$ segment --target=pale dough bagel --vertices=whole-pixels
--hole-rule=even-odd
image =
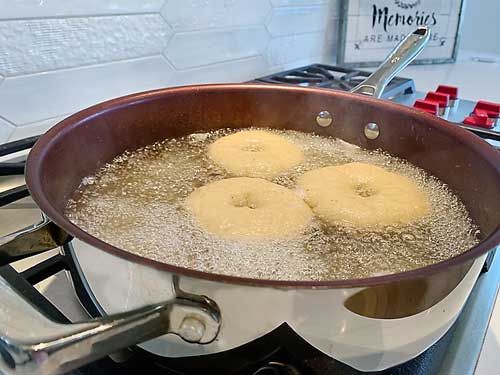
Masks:
[[[231,239],[271,239],[290,238],[296,236],[302,232],[310,222],[313,216],[312,211],[304,201],[293,191],[284,187],[259,178],[238,177],[215,181],[195,190],[187,197],[185,204],[203,229],[222,238]]]
[[[208,151],[209,157],[217,164],[234,176],[240,176],[266,178],[271,178],[299,164],[304,160],[304,156],[300,148],[281,136],[269,132],[258,130],[243,131],[220,138],[209,146]]]
[[[428,213],[429,209],[428,199],[418,186],[407,177],[387,171],[383,168],[368,164],[355,162],[338,166],[331,166],[310,171],[299,177],[298,188],[313,211],[321,220],[330,225],[350,226],[352,227],[374,229],[379,227],[409,224],[421,218]]]

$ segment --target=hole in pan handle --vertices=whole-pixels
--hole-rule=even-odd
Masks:
[[[220,312],[215,303],[206,297],[181,294],[166,302],[148,306],[127,312],[79,323],[69,324],[56,323],[45,316],[18,293],[1,275],[0,277],[0,373],[11,374],[57,374],[64,373],[118,350],[167,333],[174,333],[190,343],[206,344],[211,342],[217,337],[220,327]]]
[[[391,80],[396,75],[418,56],[418,55],[428,43],[430,36],[430,29],[427,27],[419,27],[395,47],[384,61],[367,79],[351,90],[351,93],[357,93],[380,98],[386,86]]]

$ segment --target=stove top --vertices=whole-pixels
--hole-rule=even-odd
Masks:
[[[199,357],[179,358],[174,359],[159,357],[137,347],[131,348],[102,359],[68,374],[75,375],[134,374],[139,372],[182,375],[215,373],[220,374],[290,375],[309,374],[363,374],[327,356],[310,346],[287,325],[283,324],[268,334],[250,343],[227,352]],[[472,373],[479,355],[500,280],[500,260],[490,256],[483,271],[493,268],[493,272],[485,272],[480,276],[463,312],[452,328],[433,346],[412,361],[382,373],[395,375],[416,374],[439,374]],[[74,319],[65,307],[66,303],[61,298],[77,300],[72,296],[72,286],[85,311],[79,311],[80,316],[99,316],[100,310],[90,294],[83,276],[78,269],[77,260],[70,244],[65,246],[61,252],[19,273],[10,266],[0,267],[0,274],[24,294],[23,295],[56,321],[67,322]],[[38,211],[31,200],[22,178],[25,162],[21,159],[0,164],[0,176],[10,176],[0,178],[0,206],[4,206],[3,212],[7,221],[18,228],[2,227],[3,234],[32,223],[33,211]],[[254,81],[275,84],[290,84],[337,89],[348,91],[367,77],[369,72],[329,66],[321,64],[315,64],[259,78]],[[383,97],[410,106],[418,99],[423,98],[425,94],[416,92],[413,80],[397,77],[390,82]],[[64,284],[69,293],[53,293],[48,299],[33,287],[48,278],[57,279]],[[32,147],[37,137],[27,139],[0,146],[0,157]],[[461,101],[460,106],[449,114],[448,119],[458,124],[475,107],[473,102]],[[491,130],[469,127],[470,131],[492,142],[500,141],[500,134]],[[28,222],[18,223],[17,216],[27,218]]]
[[[274,84],[290,84],[302,86],[328,88],[345,91],[349,91],[367,78],[372,72],[321,64],[310,65],[272,74],[255,80],[252,82],[260,82]],[[396,77],[387,85],[382,97],[388,99],[400,95],[415,93],[415,86],[413,80],[406,78]]]

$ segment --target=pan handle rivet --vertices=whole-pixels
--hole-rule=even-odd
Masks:
[[[380,130],[377,124],[375,123],[368,123],[364,128],[364,133],[365,137],[371,140],[377,139],[378,138],[380,134]]]
[[[199,342],[203,337],[205,333],[205,324],[199,319],[195,317],[191,316],[184,318],[180,326],[179,332],[178,334],[185,340],[189,342]]]
[[[316,121],[319,126],[323,127],[327,127],[332,124],[333,118],[331,114],[327,111],[326,110],[319,112],[317,116],[316,117]]]

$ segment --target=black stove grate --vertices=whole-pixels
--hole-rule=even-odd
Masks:
[[[35,143],[38,140],[39,136],[35,136],[4,144],[0,144],[0,156],[10,155],[23,150],[30,149]],[[30,196],[26,185],[22,185],[5,191],[0,192],[0,207],[25,197]],[[0,162],[0,176],[19,175],[23,175],[24,173],[25,161],[21,162]]]
[[[290,84],[302,86],[326,88],[349,91],[366,79],[372,73],[365,71],[321,64],[312,64],[259,78],[253,81],[274,84]],[[391,98],[400,95],[410,94],[415,92],[414,80],[406,78],[396,77],[389,82],[383,94],[383,98]]]

